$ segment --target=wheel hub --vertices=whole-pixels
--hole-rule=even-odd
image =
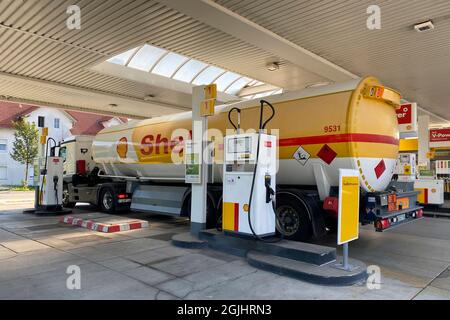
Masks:
[[[282,206],[277,208],[277,212],[278,218],[276,221],[276,225],[279,232],[280,232],[286,236],[291,236],[296,233],[299,228],[300,224],[300,219],[299,215],[292,207],[288,206]]]
[[[108,191],[104,193],[103,200],[103,204],[104,208],[108,210],[111,209],[112,205],[112,196],[110,192]]]

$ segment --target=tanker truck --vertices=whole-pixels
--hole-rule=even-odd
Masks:
[[[391,184],[399,148],[399,133],[395,110],[400,104],[400,93],[385,87],[375,78],[369,77],[339,84],[270,96],[267,100],[275,107],[275,115],[267,127],[269,132],[276,132],[278,143],[278,163],[276,194],[277,231],[283,233],[286,238],[303,241],[313,237],[320,237],[330,230],[336,229],[338,209],[339,168],[355,169],[360,173],[360,224],[373,223],[377,231],[382,231],[422,217],[422,211],[416,202],[417,195],[412,186]],[[185,183],[185,168],[183,164],[184,142],[191,139],[192,113],[187,112],[144,120],[134,120],[127,123],[104,129],[94,137],[79,137],[63,142],[60,149],[64,160],[64,206],[73,207],[76,202],[88,202],[99,206],[103,211],[111,213],[123,208],[141,212],[150,212],[189,217],[191,206],[191,185]],[[258,128],[259,114],[259,100],[249,100],[216,107],[215,115],[208,119],[208,139],[211,143],[210,156],[214,159],[209,166],[209,176],[207,198],[207,228],[213,228],[220,224],[222,211],[222,185],[223,135],[234,131],[229,112],[235,108],[240,109],[241,127],[243,131]]]

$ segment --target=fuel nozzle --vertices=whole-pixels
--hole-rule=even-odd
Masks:
[[[59,179],[58,176],[53,176],[54,191],[55,190],[57,190],[58,183]]]
[[[266,192],[266,203],[272,202],[275,194],[275,191],[272,189],[271,184],[271,176],[268,174],[266,174],[264,178],[265,182]]]

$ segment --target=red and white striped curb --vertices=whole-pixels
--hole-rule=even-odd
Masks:
[[[70,216],[60,217],[60,222],[78,226],[92,230],[106,233],[110,233],[124,231],[133,230],[148,227],[148,221],[132,221],[124,223],[114,224],[107,224],[96,222],[92,220],[83,220],[83,219]]]

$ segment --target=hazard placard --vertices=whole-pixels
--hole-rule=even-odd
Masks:
[[[304,166],[308,161],[310,157],[310,155],[303,147],[299,146],[297,150],[295,152],[293,156],[293,158],[297,160],[298,162]]]
[[[338,234],[338,245],[340,245],[358,239],[359,235],[359,198],[360,194],[359,173],[357,170],[343,169],[339,169],[339,189]]]

